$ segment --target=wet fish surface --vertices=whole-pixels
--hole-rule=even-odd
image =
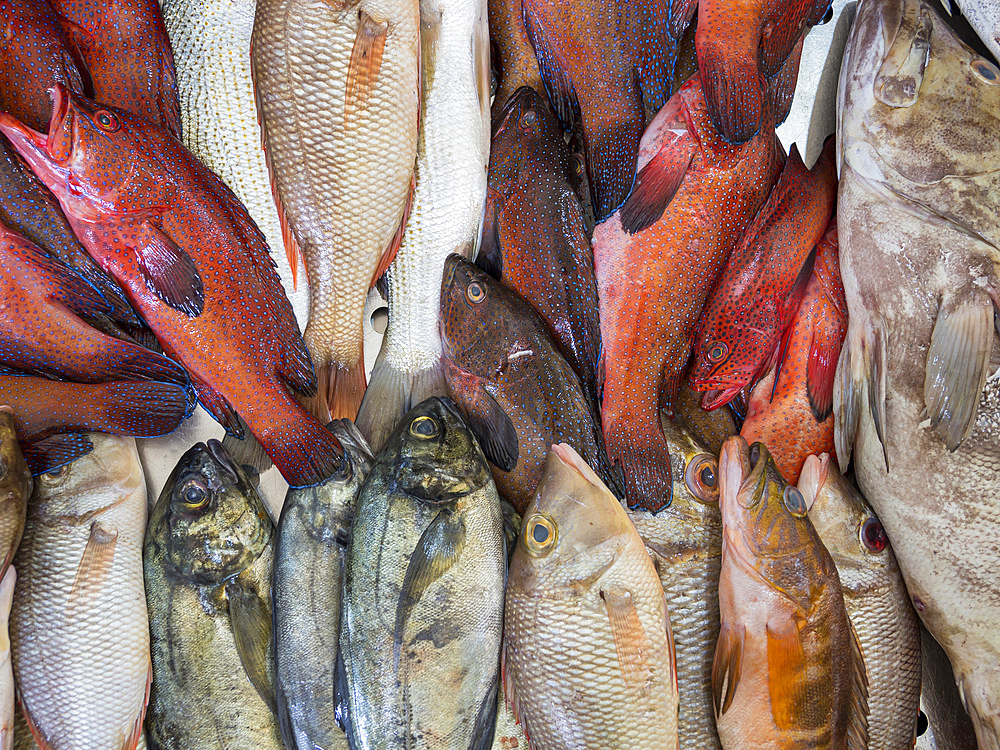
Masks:
[[[9,635],[9,617],[16,580],[16,570],[9,566],[0,581],[0,641],[0,750],[10,750],[14,749],[15,715],[17,708],[15,702],[15,690],[11,659],[11,653]]]
[[[21,540],[25,522],[28,501],[33,489],[32,476],[21,450],[16,432],[16,422],[10,406],[0,406],[0,577],[4,574],[11,562]],[[0,582],[0,591],[4,587]]]

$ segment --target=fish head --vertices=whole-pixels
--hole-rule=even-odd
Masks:
[[[701,405],[703,409],[712,410],[725,405],[738,395],[742,389],[752,381],[760,368],[762,351],[755,345],[761,332],[729,321],[715,321],[695,335],[693,357],[689,381],[693,389],[704,392]]]
[[[92,516],[118,504],[143,481],[134,439],[105,433],[91,432],[84,434],[92,447],[82,456],[34,477],[34,495],[29,507],[29,515],[40,517],[49,515],[70,516]]]
[[[623,548],[637,536],[634,526],[620,503],[594,471],[573,448],[565,444],[556,444],[551,448],[535,495],[525,510],[516,549],[511,564],[510,580],[534,589],[544,589],[551,585],[590,586],[618,559]]]
[[[546,101],[532,87],[522,86],[510,97],[503,110],[491,143],[490,162],[490,185],[503,192],[515,181],[522,170],[533,162],[542,167],[558,165],[565,169],[565,178],[570,179],[568,151],[564,141],[561,125]]]
[[[113,212],[123,186],[132,178],[136,156],[142,146],[136,127],[139,119],[121,110],[97,104],[57,83],[50,91],[53,97],[53,111],[47,134],[36,132],[8,114],[0,114],[0,129],[39,178],[59,199],[65,211],[79,218],[86,219]]]
[[[7,406],[0,406],[0,516],[8,507],[15,506],[22,510],[32,490],[33,482],[31,473],[22,454],[17,436],[13,410]]]
[[[428,503],[446,503],[475,492],[491,480],[485,457],[453,401],[447,398],[433,397],[422,402],[408,412],[386,444],[380,457],[380,462],[389,462],[394,468],[394,488]]]
[[[662,512],[670,512],[692,516],[718,515],[720,484],[718,457],[707,450],[677,421],[664,419],[662,425],[664,437],[670,450],[673,482],[673,498],[670,506]]]
[[[183,455],[168,479],[152,512],[146,538],[159,544],[166,557],[166,565],[183,579],[200,584],[218,584],[248,568],[262,553],[271,539],[273,526],[262,501],[242,467],[235,463],[218,440],[211,439],[207,444],[199,442]]]

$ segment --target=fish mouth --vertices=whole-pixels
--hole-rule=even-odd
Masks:
[[[713,388],[704,391],[701,404],[702,408],[707,411],[713,410],[726,405],[736,397],[743,389],[745,385],[734,385],[726,388]]]
[[[73,125],[68,92],[62,84],[57,84],[48,90],[53,99],[53,110],[47,134],[40,133],[30,128],[16,118],[6,113],[0,113],[0,130],[10,141],[18,153],[29,165],[32,170],[50,189],[53,183],[63,179],[68,170],[60,166],[71,159],[73,149]],[[60,144],[69,141],[69,148],[60,148]]]

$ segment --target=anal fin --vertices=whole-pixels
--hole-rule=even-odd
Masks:
[[[226,429],[227,433],[237,438],[243,438],[245,434],[236,412],[225,397],[212,386],[192,374],[191,380],[199,401],[204,408]]]

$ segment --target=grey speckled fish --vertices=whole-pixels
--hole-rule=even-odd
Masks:
[[[994,330],[1000,286],[1000,69],[962,44],[930,4],[919,0],[860,0],[841,72],[838,108],[841,169],[838,215],[841,269],[849,312],[849,326],[835,380],[836,453],[842,466],[853,459],[857,483],[892,539],[899,566],[920,618],[948,654],[982,750],[1000,749],[1000,552],[1000,402],[1000,350]]]

